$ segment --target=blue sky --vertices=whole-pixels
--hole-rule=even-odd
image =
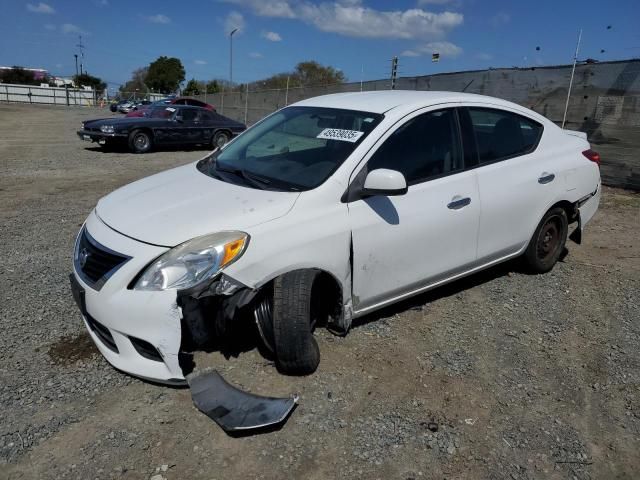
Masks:
[[[575,47],[578,29],[583,28],[582,58],[592,57],[602,61],[640,57],[640,0],[538,0],[534,1],[476,0],[201,0],[194,1],[131,0],[0,0],[3,19],[0,35],[0,65],[18,65],[49,70],[52,74],[73,75],[79,33],[84,36],[86,69],[116,87],[127,80],[134,69],[146,65],[160,55],[176,56],[182,60],[190,79],[229,78],[229,29],[236,27],[240,29],[234,37],[234,81],[243,82],[257,80],[279,72],[291,70],[297,62],[311,59],[340,68],[351,81],[388,77],[391,57],[399,55],[400,75],[415,75],[493,67],[528,66],[570,63]],[[435,64],[430,61],[432,52],[441,53],[441,61]]]

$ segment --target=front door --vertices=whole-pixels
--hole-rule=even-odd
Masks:
[[[413,294],[426,287],[471,268],[475,261],[480,207],[476,174],[475,170],[465,170],[456,109],[451,108],[423,113],[416,113],[402,121],[383,141],[354,179],[354,184],[364,177],[367,171],[383,168],[399,171],[404,175],[409,187],[406,194],[398,196],[373,196],[352,201],[348,204],[353,240],[353,297],[355,311],[362,312],[380,306],[388,301]]]

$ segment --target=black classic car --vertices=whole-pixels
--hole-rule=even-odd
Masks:
[[[82,127],[77,133],[82,140],[96,142],[102,146],[107,146],[118,142],[126,144],[133,153],[144,153],[150,151],[154,146],[169,145],[180,145],[196,144],[209,145],[214,148],[223,145],[233,137],[246,129],[245,125],[223,116],[215,112],[198,107],[175,105],[170,105],[151,108],[146,117],[134,118],[110,118],[100,119],[83,122]]]

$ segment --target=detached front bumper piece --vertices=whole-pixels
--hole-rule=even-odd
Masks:
[[[242,391],[226,382],[218,372],[214,370],[204,373],[187,377],[194,403],[197,408],[213,420],[224,430],[229,433],[239,433],[276,426],[284,422],[295,407],[298,401],[297,395],[287,398],[264,397]]]

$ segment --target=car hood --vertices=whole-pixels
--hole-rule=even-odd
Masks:
[[[125,127],[129,125],[134,123],[137,125],[144,123],[156,123],[169,120],[165,119],[142,117],[135,117],[131,118],[121,117],[119,118],[107,118],[91,120],[84,122],[85,127],[94,127],[106,125],[120,126]]]
[[[196,164],[189,164],[148,177],[125,186],[102,198],[96,206],[96,213],[103,222],[113,229],[136,240],[161,246],[172,247],[192,238],[225,230],[246,230],[253,226],[270,221],[288,213],[299,196],[300,192],[282,192],[261,190],[232,184],[209,177],[197,170]]]

